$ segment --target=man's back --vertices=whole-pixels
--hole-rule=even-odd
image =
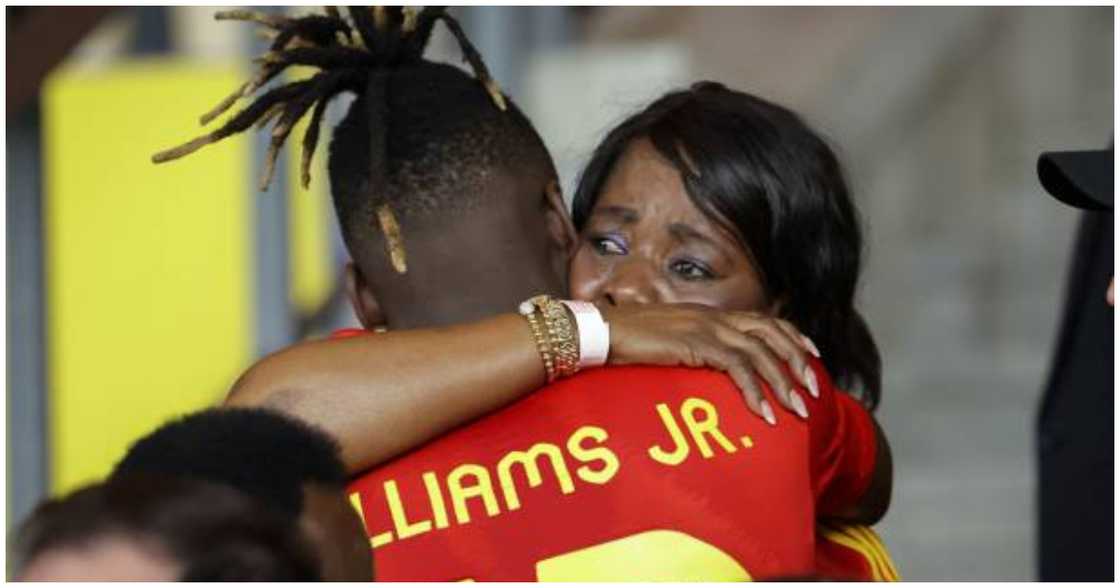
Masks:
[[[737,388],[724,374],[684,368],[631,367],[593,370],[555,384],[357,479],[350,485],[351,498],[360,506],[374,545],[378,580],[738,580],[811,574],[814,569],[814,518],[822,481],[813,479],[809,425],[788,414],[773,428],[747,410]],[[835,390],[826,385],[820,401],[811,401],[810,410],[830,399]],[[861,475],[836,477],[859,481]]]

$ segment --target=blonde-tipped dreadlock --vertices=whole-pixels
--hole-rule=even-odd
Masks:
[[[327,7],[324,14],[290,17],[247,10],[218,11],[214,19],[255,22],[267,28],[271,41],[268,52],[256,60],[260,67],[253,77],[200,118],[200,124],[206,125],[235,105],[241,99],[251,96],[289,67],[299,65],[314,66],[321,70],[309,79],[284,84],[266,91],[216,130],[154,155],[151,160],[156,164],[174,160],[254,126],[273,124],[270,144],[260,185],[262,192],[270,185],[279,151],[295,124],[311,109],[312,115],[302,146],[301,181],[305,188],[310,182],[310,166],[317,144],[320,125],[326,104],[341,91],[363,92],[373,70],[419,61],[436,22],[442,20],[457,40],[464,57],[499,109],[506,110],[506,101],[477,51],[467,38],[456,20],[441,7],[426,7],[418,13],[403,7],[348,8],[349,22],[338,8]],[[376,153],[383,153],[385,146],[374,146]]]

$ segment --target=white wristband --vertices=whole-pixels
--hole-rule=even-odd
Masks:
[[[579,361],[578,365],[579,369],[604,365],[607,361],[610,343],[609,324],[603,320],[601,314],[594,304],[587,302],[580,301],[560,300],[575,316],[579,339]]]

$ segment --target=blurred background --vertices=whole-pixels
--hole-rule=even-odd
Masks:
[[[531,117],[553,152],[570,195],[582,163],[604,131],[666,90],[709,78],[794,108],[830,138],[845,163],[868,230],[868,261],[859,300],[883,353],[885,384],[879,418],[892,443],[895,462],[895,499],[879,528],[905,580],[1028,580],[1034,578],[1034,422],[1053,347],[1078,213],[1048,197],[1036,181],[1035,160],[1043,150],[1102,148],[1113,136],[1113,8],[833,7],[818,8],[454,7],[499,83]],[[172,416],[215,403],[253,359],[300,339],[356,323],[335,288],[345,257],[331,210],[320,148],[310,190],[298,189],[289,149],[269,192],[256,191],[265,147],[264,138],[236,138],[169,165],[152,166],[150,154],[200,134],[197,117],[243,82],[263,43],[248,24],[212,21],[218,7],[8,8],[7,18],[7,519],[10,528],[41,499],[103,476],[132,440]],[[458,48],[441,29],[428,52],[433,60],[458,62]],[[344,111],[345,97],[327,112],[336,122]]]

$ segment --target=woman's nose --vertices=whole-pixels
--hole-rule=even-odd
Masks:
[[[639,262],[627,262],[617,267],[607,281],[603,290],[603,297],[607,303],[612,305],[635,304],[647,304],[657,302],[656,290],[654,286],[655,277],[646,264]]]

